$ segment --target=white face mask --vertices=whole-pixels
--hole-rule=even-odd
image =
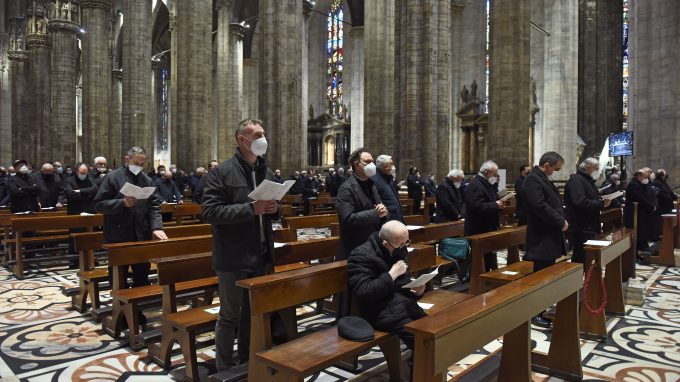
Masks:
[[[376,174],[376,166],[374,163],[370,163],[364,166],[364,172],[366,176],[371,177]]]
[[[252,151],[254,155],[259,156],[265,155],[268,147],[268,143],[265,137],[262,137],[252,141],[251,146],[251,151]]]
[[[653,172],[649,177],[650,181],[654,181],[655,179],[655,175]]]
[[[162,170],[159,172],[160,176],[164,176],[166,172],[165,170]]]
[[[24,165],[20,167],[19,172],[22,174],[27,174],[28,172],[28,167]]]
[[[396,167],[393,165],[391,168],[390,175],[391,173],[391,175],[396,177],[397,172],[396,171]]]
[[[621,185],[620,184],[620,181],[616,181],[613,183],[617,186]]]
[[[642,180],[641,183],[646,185],[647,184],[649,183],[649,179],[647,178],[646,178]]]
[[[598,171],[594,171],[591,173],[591,177],[596,180],[600,178],[600,172]]]
[[[458,189],[462,186],[462,182],[454,182],[454,187]]]
[[[87,178],[87,174],[78,174],[78,178],[82,181],[86,179]]]
[[[131,172],[135,175],[137,175],[141,172],[143,168],[140,166],[135,165],[133,164],[129,164],[128,167]]]
[[[498,178],[494,176],[493,176],[489,178],[488,177],[488,182],[492,185],[496,184],[498,182]]]
[[[16,173],[11,173],[8,175],[12,176],[16,176]]]

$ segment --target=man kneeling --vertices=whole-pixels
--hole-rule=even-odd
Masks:
[[[395,219],[384,224],[379,232],[373,233],[366,242],[353,250],[348,258],[348,275],[350,287],[357,300],[361,316],[369,322],[374,328],[378,330],[397,334],[409,349],[413,350],[413,335],[403,329],[405,324],[427,315],[417,303],[417,299],[423,295],[426,286],[408,290],[402,287],[410,282],[411,277],[406,263],[407,253],[407,248],[410,243],[408,231],[404,224]]]

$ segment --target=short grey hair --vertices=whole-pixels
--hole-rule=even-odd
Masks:
[[[102,156],[97,156],[99,157],[94,158],[94,162],[93,163],[95,164],[101,161],[105,161],[106,163],[106,158]]]
[[[579,168],[581,170],[585,170],[586,166],[590,166],[599,165],[599,160],[593,157],[588,157],[580,163]]]
[[[483,174],[487,172],[491,171],[495,169],[498,169],[498,165],[494,162],[491,160],[486,160],[488,161],[484,162],[480,168],[479,172]]]
[[[391,220],[383,224],[379,232],[379,236],[382,240],[391,241],[397,236],[401,234],[405,231],[408,232],[406,226],[398,220]]]
[[[384,168],[389,162],[392,158],[390,155],[383,154],[379,156],[378,156],[375,161],[377,167],[380,168]]]
[[[450,171],[447,176],[449,178],[464,177],[464,173],[462,170],[458,169],[454,169]]]
[[[345,169],[343,167],[339,167],[341,168],[338,168],[337,172],[340,174],[344,174],[345,173]]]
[[[132,146],[128,151],[127,155],[130,159],[131,158],[138,155],[142,155],[147,156],[147,152],[146,151],[143,147],[137,146]]]
[[[242,135],[246,130],[249,125],[259,125],[263,127],[264,127],[263,123],[261,120],[257,119],[245,119],[241,121],[240,121],[235,131],[235,136],[234,134],[235,139],[239,136],[237,135]]]
[[[196,172],[206,172],[205,168],[203,167],[198,167],[196,170]]]

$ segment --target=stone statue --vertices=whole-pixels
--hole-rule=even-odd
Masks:
[[[473,80],[473,82],[471,85],[471,99],[477,99],[477,85],[476,80]]]
[[[309,114],[309,120],[314,119],[314,112],[312,104],[309,104],[308,112]]]
[[[465,104],[468,102],[468,97],[469,93],[465,85],[464,85],[460,93],[462,103]]]
[[[40,34],[42,33],[43,27],[43,21],[42,19],[38,19],[36,22],[36,28],[35,33]]]
[[[72,19],[72,12],[73,6],[71,2],[68,2],[66,5],[66,9],[68,13],[67,18],[67,20],[71,21]]]
[[[536,94],[537,88],[536,81],[535,81],[532,76],[530,79],[530,91],[532,102],[533,105],[537,105],[537,92]]]
[[[343,103],[341,106],[342,110],[342,115],[344,120],[348,120],[348,110],[346,104]]]
[[[10,35],[9,44],[9,49],[10,51],[17,50],[16,47],[16,39],[14,34],[13,33]]]
[[[327,97],[326,104],[326,113],[328,114],[332,114],[332,103],[330,99],[328,98]]]

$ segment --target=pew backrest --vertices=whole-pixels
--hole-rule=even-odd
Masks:
[[[104,248],[106,248],[108,253],[110,266],[122,266],[148,262],[155,259],[193,254],[198,253],[206,253],[212,251],[212,235],[197,236],[176,238],[161,241],[147,241],[122,243],[104,244]]]
[[[50,230],[61,229],[84,228],[92,229],[94,227],[103,226],[103,215],[99,214],[95,215],[82,216],[78,215],[54,216],[45,216],[15,219],[11,220],[12,230],[15,231],[29,231]]]

